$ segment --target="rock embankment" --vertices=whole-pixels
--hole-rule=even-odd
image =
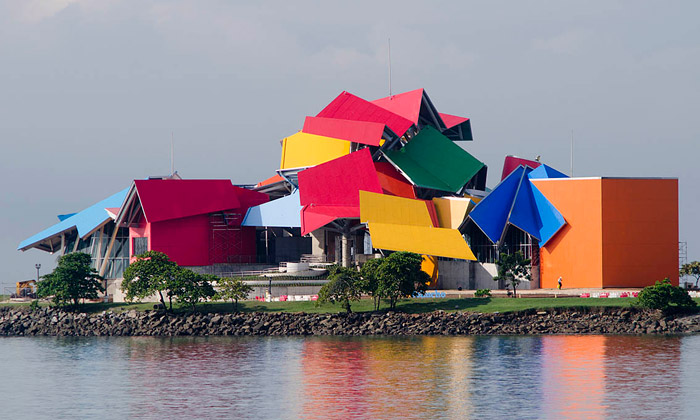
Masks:
[[[0,311],[0,336],[166,336],[255,335],[285,336],[298,335],[499,335],[522,334],[683,334],[700,332],[700,315],[664,315],[659,312],[614,308],[601,308],[586,310],[562,309],[500,314],[485,314],[464,312],[448,313],[441,311],[423,314],[387,313],[321,314],[289,313],[265,313],[211,314],[207,313],[175,314],[153,311],[140,312],[134,311],[119,313],[106,312],[97,314],[73,313],[51,308],[44,308],[32,311],[27,308],[14,308],[2,307]]]

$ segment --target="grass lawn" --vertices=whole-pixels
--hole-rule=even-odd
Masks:
[[[458,311],[481,312],[485,313],[521,311],[531,309],[543,309],[569,307],[629,307],[637,299],[633,298],[573,298],[459,298],[437,299],[405,299],[400,301],[397,306],[397,311],[409,313],[422,313],[442,310],[451,312]],[[299,302],[272,302],[246,301],[239,303],[239,310],[243,312],[293,312],[320,313],[336,313],[344,311],[340,305],[326,304],[318,306],[313,301]],[[153,308],[154,303],[89,303],[84,306],[83,311],[91,313],[96,313],[108,310],[116,312],[128,311],[133,309],[141,311]],[[197,305],[198,311],[203,312],[221,313],[234,311],[231,303],[224,303],[216,302]],[[373,308],[371,299],[363,299],[360,301],[351,303],[352,311],[357,312],[371,312]],[[2,304],[4,306],[25,306],[29,303]],[[388,303],[383,302],[381,307],[382,311],[388,309]],[[187,312],[190,308],[179,308],[177,312]],[[700,299],[693,299],[699,303]]]

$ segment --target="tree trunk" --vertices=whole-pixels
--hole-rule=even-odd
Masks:
[[[167,307],[165,303],[163,295],[161,291],[158,291],[160,299],[160,301],[164,309],[168,308]]]
[[[343,305],[346,310],[348,314],[352,313],[350,303],[348,299],[345,299],[343,303]]]

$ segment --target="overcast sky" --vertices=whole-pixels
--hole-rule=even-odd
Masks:
[[[693,1],[655,2],[631,1],[460,1],[246,2],[222,1],[0,0],[0,228],[0,279],[4,287],[35,275],[35,262],[52,269],[56,257],[37,250],[15,251],[19,242],[56,222],[56,214],[78,211],[126,187],[136,178],[169,173],[171,131],[175,140],[176,169],[186,178],[230,178],[235,183],[253,183],[273,175],[280,162],[280,139],[301,129],[305,115],[314,115],[344,89],[369,100],[388,95],[387,38],[391,38],[393,93],[425,87],[438,110],[471,118],[475,141],[462,145],[489,166],[489,187],[498,182],[505,154],[532,158],[541,154],[543,162],[569,173],[571,130],[574,134],[574,173],[578,176],[678,177],[680,186],[680,240],[688,242],[689,260],[700,260],[700,177],[698,169],[700,126],[697,121],[700,110],[700,3]],[[654,192],[650,190],[648,206],[655,206]]]

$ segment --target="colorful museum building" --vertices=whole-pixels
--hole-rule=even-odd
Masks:
[[[524,288],[554,288],[560,276],[567,288],[643,287],[667,277],[678,285],[678,179],[589,177],[574,179],[541,162],[506,155],[499,184],[490,189],[486,187],[487,166],[469,152],[464,142],[473,140],[470,119],[439,112],[423,88],[370,102],[343,91],[316,115],[305,117],[301,130],[282,139],[280,166],[270,177],[254,186],[236,186],[229,180],[182,179],[178,176],[133,181],[131,186],[77,213],[59,216],[59,223],[21,242],[17,249],[25,251],[32,248],[54,253],[87,252],[100,274],[117,284],[130,260],[149,249],[167,253],[177,264],[217,273],[303,260],[351,265],[394,251],[410,251],[424,255],[424,266],[437,288],[497,288],[493,278],[500,253],[521,252],[532,261],[532,278]]]

